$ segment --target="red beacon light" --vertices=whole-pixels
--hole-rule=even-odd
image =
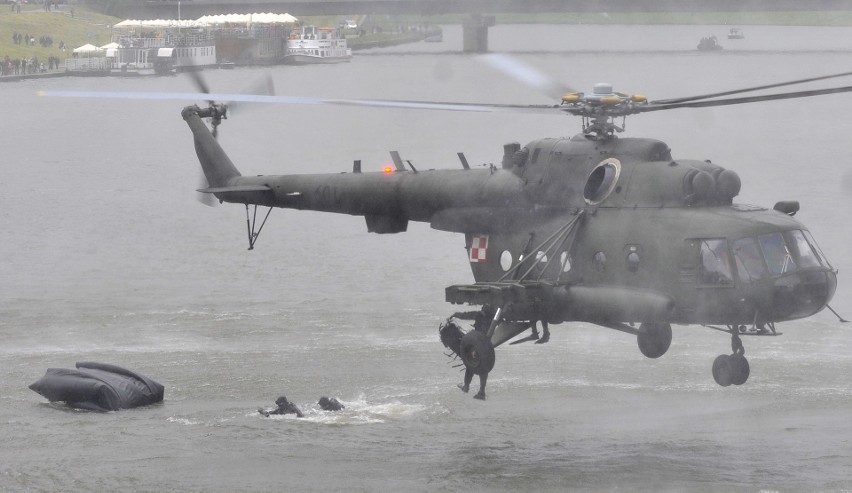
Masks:
[[[385,166],[383,170],[384,173],[387,174],[392,174],[394,170],[393,167],[389,166]]]

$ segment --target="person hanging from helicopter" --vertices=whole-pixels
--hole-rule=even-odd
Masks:
[[[304,416],[300,409],[294,404],[288,401],[287,396],[280,396],[275,402],[277,408],[267,411],[261,408],[258,409],[258,412],[266,417],[273,415],[295,414],[299,418],[305,417]]]
[[[474,320],[473,326],[475,331],[486,334],[489,328],[491,319],[493,318],[494,312],[489,305],[484,305],[482,310],[474,312],[455,312],[439,329],[440,336],[442,343],[456,355],[461,355],[461,345],[464,334],[461,329],[452,319],[455,318],[466,320]],[[465,365],[465,374],[463,379],[463,383],[457,385],[463,392],[468,393],[475,371],[471,368]],[[480,400],[486,400],[485,389],[487,381],[488,372],[479,372],[480,388],[474,398]]]
[[[542,327],[542,335],[541,339],[537,340],[535,344],[541,344],[549,342],[550,336],[549,326],[547,320],[540,320]],[[535,329],[535,323],[534,321],[533,329]]]
[[[547,343],[550,337],[549,326],[547,320],[534,320],[530,322],[531,335],[512,342],[509,344],[512,345],[519,344],[524,342],[533,341],[537,344]],[[537,323],[541,321],[542,329],[542,334],[540,337],[537,327]]]
[[[456,385],[465,393],[469,393],[469,389],[474,373],[472,369],[466,367],[465,372],[464,380],[463,384]],[[485,392],[485,388],[487,381],[488,373],[484,373],[480,375],[480,388],[478,392],[474,396],[475,399],[482,400],[486,400]]]

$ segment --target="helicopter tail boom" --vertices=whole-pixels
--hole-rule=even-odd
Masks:
[[[214,193],[226,191],[228,186],[232,184],[233,179],[242,176],[201,119],[206,116],[207,109],[202,109],[194,105],[184,108],[182,116],[192,131],[197,155],[208,183],[208,188],[201,191]]]

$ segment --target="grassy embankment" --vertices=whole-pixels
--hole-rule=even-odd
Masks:
[[[70,6],[64,5],[57,11],[45,12],[41,6],[23,5],[20,14],[12,12],[9,5],[1,4],[0,9],[0,61],[7,56],[11,59],[36,57],[43,62],[51,55],[63,60],[71,56],[71,50],[87,43],[100,46],[110,42],[110,26],[122,20],[114,17],[105,16],[79,6],[74,6],[74,18],[70,13]],[[36,40],[35,45],[15,44],[13,40],[13,33],[28,34]],[[39,41],[40,36],[49,36],[53,38],[53,45],[48,48],[40,46]],[[67,48],[65,52],[59,49],[59,41],[64,41]]]

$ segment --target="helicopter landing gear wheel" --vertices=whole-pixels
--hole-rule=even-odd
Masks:
[[[740,354],[735,354],[730,356],[729,364],[730,364],[733,370],[733,376],[731,382],[734,385],[743,385],[747,380],[750,373],[750,366],[744,355]]]
[[[637,342],[640,350],[644,356],[654,359],[660,357],[666,353],[670,346],[672,339],[672,334],[671,325],[667,323],[642,323],[639,328],[637,336]]]
[[[721,355],[716,358],[713,364],[712,371],[714,379],[720,386],[726,387],[732,385],[741,385],[746,382],[750,374],[750,367],[748,362],[744,355],[740,354],[735,354],[731,355]]]
[[[490,339],[482,331],[472,330],[465,334],[462,338],[460,344],[460,356],[467,369],[480,376],[486,375],[493,369],[495,362],[495,351]]]
[[[733,377],[732,363],[730,362],[731,356],[727,355],[720,355],[713,361],[712,371],[713,377],[717,384],[724,387],[731,385]]]

